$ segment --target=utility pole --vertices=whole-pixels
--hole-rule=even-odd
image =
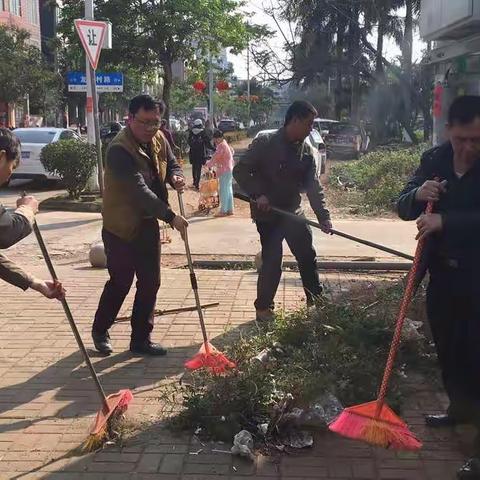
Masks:
[[[24,121],[25,127],[30,127],[30,100],[28,92],[25,96],[25,108]]]
[[[86,57],[86,76],[87,88],[86,111],[87,137],[88,143],[96,145],[96,133],[97,129],[95,123],[95,111],[97,111],[97,122],[98,120],[98,105],[94,105],[94,98],[96,104],[97,95],[94,95],[94,88],[96,91],[95,73],[92,69],[87,54]],[[88,183],[88,189],[91,191],[99,191],[99,189],[103,195],[103,186],[98,178],[102,175],[102,171],[97,167]],[[94,0],[85,0],[85,20],[94,20]]]
[[[250,54],[249,41],[247,44],[247,91],[248,113],[248,122],[247,129],[250,128],[251,116],[251,93],[250,72]]]
[[[211,124],[211,128],[215,127],[214,126],[214,98],[213,100],[214,88],[213,83],[214,79],[213,72],[212,57],[211,48],[209,51],[209,116]]]

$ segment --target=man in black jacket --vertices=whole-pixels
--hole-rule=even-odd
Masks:
[[[470,423],[480,429],[480,284],[478,272],[480,267],[480,96],[464,96],[456,99],[450,108],[448,122],[448,142],[425,153],[422,158],[420,166],[399,197],[397,206],[399,216],[405,220],[417,220],[418,238],[427,238],[425,263],[430,275],[427,293],[427,311],[442,373],[444,385],[451,402],[446,414],[426,416],[427,425],[433,427],[453,426],[460,423]],[[468,461],[458,472],[458,479],[480,479],[480,436],[476,436],[476,456]],[[434,212],[429,214],[422,213],[425,209],[427,202],[434,202]]]
[[[289,107],[285,120],[285,126],[271,136],[260,137],[254,141],[234,169],[234,176],[240,188],[256,201],[256,205],[252,205],[252,217],[257,226],[262,246],[262,266],[257,283],[257,297],[255,304],[258,320],[270,320],[273,316],[274,299],[281,277],[282,245],[284,238],[297,260],[308,305],[312,304],[322,291],[317,270],[316,257],[310,226],[272,212],[269,207],[274,206],[302,216],[301,193],[305,193],[324,231],[328,233],[331,229],[330,215],[325,203],[323,190],[319,180],[319,169],[309,145],[305,141],[312,129],[317,112],[309,102],[297,101]]]
[[[209,156],[209,153],[215,149],[204,127],[201,118],[194,121],[192,128],[189,133],[188,142],[190,150],[189,151],[189,159],[192,166],[193,187],[198,190],[200,182],[202,168],[205,164]]]

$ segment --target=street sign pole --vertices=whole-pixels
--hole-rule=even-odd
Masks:
[[[96,71],[92,68],[90,68],[90,80],[92,92],[93,113],[94,121],[94,128],[95,142],[97,153],[97,171],[98,185],[100,192],[100,194],[103,198],[103,166],[102,147],[100,135],[99,115],[98,106],[98,97],[96,83]]]
[[[88,143],[96,145],[95,120],[93,105],[94,104],[92,87],[95,83],[95,81],[92,82],[92,76],[91,74],[92,70],[88,56],[86,54],[86,78],[87,84],[86,115],[87,137]],[[85,0],[85,20],[94,20],[94,4],[93,0]],[[100,191],[100,185],[98,181],[99,176],[98,171],[95,171],[88,183],[88,187],[90,191]]]
[[[107,26],[106,22],[96,22],[92,20],[75,20],[75,25],[86,54],[88,60],[87,71],[87,112],[92,112],[93,122],[88,127],[88,132],[93,131],[94,139],[94,143],[97,149],[97,166],[98,188],[102,197],[103,195],[103,166],[100,135],[98,108],[98,98],[96,84],[96,77],[95,73],[103,44]],[[93,9],[91,2],[88,7]],[[92,138],[90,135],[89,139],[90,143]],[[91,96],[88,95],[91,91]]]

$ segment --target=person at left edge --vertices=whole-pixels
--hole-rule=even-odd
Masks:
[[[154,100],[150,95],[138,95],[131,100],[129,106],[130,123],[110,143],[106,155],[103,202],[103,227],[102,234],[110,277],[103,290],[92,328],[92,337],[97,351],[108,355],[113,351],[108,330],[112,326],[136,276],[136,293],[131,318],[132,329],[130,347],[132,353],[152,355],[166,355],[166,349],[150,340],[154,324],[154,310],[160,282],[160,239],[158,219],[165,221],[184,236],[188,223],[185,218],[173,212],[168,202],[167,183],[181,193],[185,184],[183,173],[175,158],[167,141],[160,130],[161,117],[165,109],[164,102]]]
[[[31,233],[35,215],[38,210],[38,202],[34,197],[25,196],[17,199],[17,209],[13,212],[9,212],[0,204],[0,249],[6,249],[17,243]],[[38,292],[47,298],[63,299],[65,293],[62,284],[58,282],[39,280],[21,269],[4,255],[0,253],[0,279],[23,290],[31,289]],[[20,161],[20,141],[8,128],[0,128],[0,185],[8,181]]]

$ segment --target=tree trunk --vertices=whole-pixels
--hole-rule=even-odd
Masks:
[[[382,11],[379,19],[378,28],[377,38],[376,59],[376,73],[379,81],[384,76],[383,57],[384,40],[385,32],[385,19]]]
[[[431,109],[432,99],[432,94],[431,90],[425,87],[424,90],[425,90],[421,104],[421,108],[423,113],[424,123],[424,127],[423,131],[424,141],[426,142],[430,141],[433,131],[433,121]],[[425,79],[424,84],[429,84],[433,78],[433,68],[430,64],[423,69],[422,75]],[[431,51],[432,47],[432,43],[427,41],[427,51]]]
[[[167,125],[169,125],[170,108],[171,97],[171,93],[173,81],[172,64],[170,61],[163,61],[162,64],[164,74],[163,77],[164,81],[162,98],[165,103],[166,107],[163,117],[167,122]]]
[[[360,92],[360,76],[361,54],[360,44],[359,21],[359,7],[357,3],[352,9],[352,19],[350,23],[349,31],[351,40],[351,54],[350,54],[352,74],[351,75],[352,80],[351,91],[351,119],[355,122],[359,122]]]
[[[413,0],[406,0],[406,8],[405,23],[403,40],[402,49],[403,68],[404,72],[407,77],[407,80],[411,81],[412,69],[412,62],[413,40]]]
[[[345,20],[339,13],[337,16],[337,30],[336,53],[336,70],[335,93],[335,118],[340,121],[343,103],[343,84],[342,80],[343,74],[343,55],[345,40]]]
[[[405,116],[405,122],[408,123],[412,130],[416,119],[409,113],[413,111],[412,104],[412,55],[413,33],[413,0],[406,0],[406,13],[404,21],[405,25],[402,46],[401,44],[402,56],[402,61],[404,84],[401,89],[402,92]]]

